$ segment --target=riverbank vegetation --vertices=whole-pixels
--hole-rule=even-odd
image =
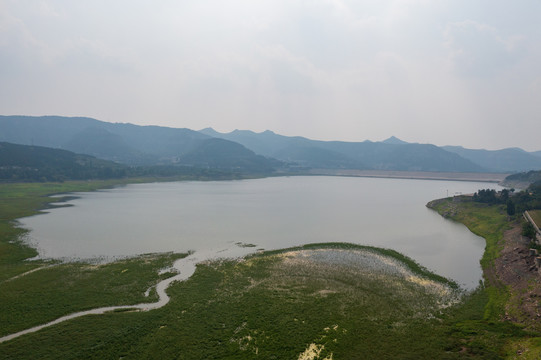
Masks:
[[[516,355],[518,351],[534,359],[540,348],[538,334],[501,318],[510,295],[507,289],[490,276],[490,269],[501,247],[503,231],[510,226],[504,206],[448,199],[430,204],[443,215],[464,223],[475,233],[487,238],[487,248],[482,263],[487,279],[476,291],[462,296],[453,283],[427,271],[409,259],[391,250],[382,250],[347,244],[319,244],[293,249],[260,253],[242,260],[215,261],[198,265],[196,273],[186,281],[173,284],[168,290],[171,300],[165,307],[147,312],[116,312],[73,319],[0,344],[0,358],[11,359],[147,358],[310,359],[402,358],[407,359],[494,359]],[[150,255],[101,265],[78,263],[62,264],[40,260],[27,261],[37,253],[23,242],[24,230],[17,228],[15,219],[33,214],[59,200],[46,195],[75,191],[88,191],[121,183],[117,181],[86,182],[6,184],[0,187],[0,328],[3,335],[46,322],[65,314],[94,307],[149,302],[143,293],[160,279],[172,274],[158,275],[158,269],[169,266],[181,254]]]
[[[513,228],[519,237],[523,221],[520,214],[509,216],[507,206],[500,202],[489,204],[477,201],[470,197],[462,196],[429,202],[428,206],[436,210],[443,216],[465,224],[472,232],[486,239],[486,247],[481,263],[483,269],[485,282],[480,290],[483,294],[484,299],[481,304],[483,316],[477,320],[469,319],[462,326],[472,334],[473,342],[494,348],[502,357],[514,358],[518,355],[526,359],[537,359],[541,357],[541,335],[535,327],[530,325],[537,320],[527,320],[522,316],[517,316],[513,322],[509,314],[521,312],[516,305],[522,294],[526,289],[516,290],[507,279],[502,279],[502,273],[506,271],[513,271],[513,259],[501,259],[502,252],[507,245],[507,252],[511,252],[517,258],[525,259],[518,251],[524,251],[517,248],[509,249],[510,244],[505,243],[511,238],[505,238],[504,234],[513,234]],[[526,286],[529,288],[539,288],[538,274],[534,274]],[[519,197],[513,197],[519,206],[525,206]],[[527,241],[521,240],[523,248],[529,247]],[[534,193],[522,197],[528,201]],[[516,275],[521,279],[519,271],[515,269]],[[524,328],[529,328],[529,332],[521,332]],[[490,339],[500,339],[496,343]]]

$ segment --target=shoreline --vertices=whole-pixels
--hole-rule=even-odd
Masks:
[[[177,262],[172,266],[177,270],[178,275],[162,280],[156,287],[160,299],[154,303],[141,303],[133,305],[124,305],[101,307],[95,309],[78,312],[66,315],[50,322],[15,333],[0,337],[0,343],[10,340],[19,336],[40,330],[45,327],[57,324],[64,321],[91,314],[102,314],[106,312],[132,309],[134,310],[145,311],[158,308],[164,306],[170,300],[165,291],[170,283],[174,281],[179,281],[186,280],[195,270],[195,266],[199,257],[190,256]],[[60,197],[49,197],[43,203],[40,209],[45,209],[49,207],[55,207],[55,204],[68,200],[73,199],[73,195],[70,196],[70,193],[58,192],[54,193],[58,195],[61,194]],[[190,269],[181,271],[180,265],[191,260]],[[91,186],[92,190],[103,188],[99,186]],[[112,185],[115,186],[129,184],[129,182]],[[409,264],[410,269],[413,264]],[[439,279],[441,282],[443,279]],[[383,251],[383,249],[378,250]]]
[[[500,183],[510,174],[504,173],[476,173],[454,172],[440,172],[418,171],[406,171],[384,170],[355,170],[345,169],[341,170],[329,169],[312,169],[307,174],[314,175],[339,176],[359,177],[378,178],[405,179],[426,180],[460,181],[479,182],[487,182]]]

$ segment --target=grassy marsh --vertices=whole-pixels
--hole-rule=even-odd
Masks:
[[[168,290],[172,301],[163,308],[145,313],[123,313],[89,316],[63,323],[0,345],[0,350],[17,358],[47,357],[77,358],[83,354],[88,358],[169,358],[190,359],[213,358],[242,359],[285,359],[296,358],[311,349],[319,354],[316,358],[354,359],[361,353],[366,358],[403,358],[428,359],[449,356],[454,359],[460,353],[449,348],[452,344],[444,326],[448,319],[448,304],[456,301],[458,293],[452,287],[427,278],[413,271],[398,260],[371,249],[359,247],[344,249],[344,244],[326,244],[325,248],[297,249],[256,255],[243,260],[214,261],[199,265],[195,274],[186,281],[174,284]],[[77,334],[70,345],[56,345],[70,334]]]
[[[171,265],[175,260],[186,255],[178,254],[158,254],[117,261],[113,263],[97,265],[82,263],[66,263],[41,269],[13,280],[0,283],[0,301],[3,311],[0,312],[0,337],[48,322],[65,315],[84,310],[107,306],[136,304],[146,302],[156,302],[158,298],[155,292],[151,292],[148,297],[144,296],[145,291],[164,277],[172,274],[157,275],[159,270]]]
[[[526,358],[534,358],[539,352],[539,341],[535,334],[525,332],[521,327],[501,320],[503,306],[508,298],[506,289],[491,281],[457,301],[456,285],[444,278],[428,272],[410,259],[396,252],[347,244],[315,244],[297,248],[256,254],[243,260],[217,261],[200,264],[192,277],[186,281],[174,284],[167,290],[172,299],[164,308],[146,312],[117,312],[78,318],[0,344],[0,359],[157,358],[199,359],[206,358],[244,359],[349,359],[368,358],[391,359],[484,359],[513,358],[519,352]],[[58,264],[15,278],[27,271],[51,264],[42,260],[24,261],[37,253],[20,241],[24,231],[16,227],[15,218],[36,213],[59,199],[50,199],[45,195],[74,191],[87,191],[119,183],[98,181],[55,184],[1,184],[0,191],[0,329],[5,334],[48,321],[64,314],[95,307],[149,301],[142,295],[147,288],[169,274],[158,275],[157,269],[166,267],[182,254],[151,255],[97,266],[83,263]],[[464,223],[474,232],[488,240],[482,263],[485,272],[497,256],[503,232],[508,226],[504,209],[445,199],[432,205],[442,214]]]

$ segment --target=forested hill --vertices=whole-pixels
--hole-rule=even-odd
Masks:
[[[49,148],[38,146],[29,146],[0,142],[0,181],[57,181],[72,180],[120,178],[126,176],[127,172],[127,167],[113,162],[99,159],[91,156],[76,154],[69,151]]]
[[[281,166],[279,162],[269,160],[255,154],[241,145],[219,139],[209,139],[191,152],[178,158],[178,164],[129,166],[83,154],[77,154],[70,151],[39,146],[22,145],[0,142],[0,182],[35,182],[77,180],[108,179],[115,179],[129,177],[155,177],[159,178],[172,177],[177,179],[204,180],[237,179],[249,175],[260,175],[272,172],[274,166]],[[217,159],[213,154],[217,152],[223,156]],[[214,164],[210,159],[214,159]]]
[[[532,184],[537,183],[541,184],[541,171],[531,171],[527,172],[519,173],[507,176],[505,180],[500,184],[507,187],[511,187],[515,188],[524,189],[528,188]]]

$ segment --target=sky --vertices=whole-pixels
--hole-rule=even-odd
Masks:
[[[0,114],[86,116],[105,121],[199,129],[210,127],[222,132],[244,129],[260,132],[268,129],[284,135],[299,135],[320,140],[379,141],[394,135],[406,141],[490,149],[520,147],[528,151],[541,150],[541,0],[393,0],[356,1],[340,0],[108,0],[76,1],[0,0]]]

